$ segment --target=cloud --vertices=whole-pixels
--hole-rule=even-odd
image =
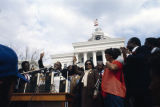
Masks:
[[[116,28],[114,32],[118,34],[117,35],[121,36],[125,36],[126,38],[130,38],[132,36],[136,36],[140,38],[144,43],[144,39],[147,37],[158,37],[160,33],[160,26],[159,28],[160,20],[160,15],[158,14],[156,14],[160,12],[160,8],[146,8],[148,9],[143,9],[137,13],[138,14],[132,16],[129,18],[124,18],[124,20],[117,21],[115,24]]]
[[[79,1],[69,0],[44,0],[46,1],[40,0],[0,0],[0,44],[14,44],[19,48],[27,46],[33,49],[41,49],[51,54],[70,52],[73,52],[72,43],[86,41],[90,38],[93,31],[94,31],[93,22],[98,17],[99,25],[103,31],[108,34],[112,37],[124,37],[127,39],[133,36],[137,36],[143,39],[150,36],[158,37],[160,30],[160,14],[160,0],[118,0],[83,0]]]

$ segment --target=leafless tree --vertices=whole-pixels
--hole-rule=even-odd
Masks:
[[[18,57],[19,62],[20,61],[25,61],[23,60],[27,61],[31,61],[29,62],[33,61],[37,61],[39,59],[40,51],[41,53],[42,49],[30,49],[28,46],[19,48],[19,47],[14,46],[16,45],[10,44],[8,46],[13,49],[16,53]]]
[[[6,45],[13,49],[16,53],[18,57],[19,62],[25,61],[29,61],[31,65],[32,67],[32,65],[36,67],[38,67],[38,63],[37,63],[40,57],[40,53],[44,52],[43,50],[45,49],[33,49],[29,47],[25,46],[27,47],[19,47],[12,44],[8,44],[10,45]],[[45,52],[45,56],[44,56],[43,60],[44,62],[50,59],[48,52]]]

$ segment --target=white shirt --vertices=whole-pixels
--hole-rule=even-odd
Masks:
[[[104,68],[101,72],[102,76],[104,73]]]
[[[151,51],[151,55],[152,54],[160,49],[158,47],[154,47]]]
[[[117,60],[123,64],[124,64],[124,60],[122,56],[118,56],[116,60]]]
[[[85,73],[83,77],[81,82],[83,83],[84,87],[87,87],[87,83],[88,75],[91,70],[92,69],[88,70],[85,70]]]
[[[133,48],[132,53],[134,53],[139,46],[137,46]]]
[[[29,74],[24,74],[25,80],[26,78],[29,82],[30,81],[31,75]],[[25,71],[22,72],[25,73]],[[27,70],[27,72],[28,72],[28,71]]]

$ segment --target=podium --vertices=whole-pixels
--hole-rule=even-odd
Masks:
[[[29,107],[44,107],[42,106],[49,107],[71,107],[72,97],[72,95],[67,93],[14,93],[11,98],[11,103],[14,103],[15,104],[19,102],[24,102],[29,105],[27,106]]]

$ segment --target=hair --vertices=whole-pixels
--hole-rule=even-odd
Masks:
[[[120,49],[116,48],[110,48],[105,50],[105,54],[110,54],[108,55],[112,56],[113,59],[117,59],[118,56],[122,54],[121,53]]]
[[[94,69],[94,65],[92,61],[93,60],[87,60],[85,63],[85,70],[88,70],[86,66],[88,61],[89,62],[90,62],[92,66],[92,69]]]
[[[122,54],[121,53],[120,49],[116,48],[113,48],[114,54],[115,52],[118,56]]]
[[[158,39],[153,37],[148,37],[150,38],[146,38],[145,41],[144,45],[147,46],[152,47],[150,48],[154,47],[157,47],[158,45]]]
[[[139,38],[135,37],[133,37],[129,39],[129,42],[134,44],[138,46],[141,46],[141,42]]]
[[[97,66],[95,67],[98,71],[99,69],[98,65],[99,66],[103,66],[102,67],[100,70],[104,68],[104,66],[103,62],[97,62]]]
[[[160,37],[158,39],[157,37],[158,44],[159,49],[160,47]]]
[[[101,65],[104,66],[103,62],[97,61],[97,65]]]
[[[60,61],[58,61],[55,63],[59,63],[60,67],[60,70],[62,70],[62,65]]]
[[[73,70],[73,66],[71,65],[70,64],[67,68],[68,71],[69,69],[72,70]],[[71,69],[70,68],[71,66]]]
[[[25,67],[26,62],[29,66],[29,61],[23,61],[21,65],[23,70]]]

